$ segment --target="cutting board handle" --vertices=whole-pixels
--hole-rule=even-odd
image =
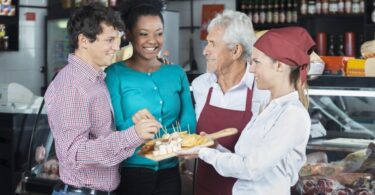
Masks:
[[[221,130],[217,132],[210,134],[206,135],[209,137],[214,140],[224,137],[233,135],[238,133],[238,130],[235,128],[228,128]]]

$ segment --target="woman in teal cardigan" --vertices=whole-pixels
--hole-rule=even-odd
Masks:
[[[190,133],[195,133],[196,119],[191,98],[187,77],[183,69],[178,65],[165,65],[158,61],[156,57],[163,45],[163,19],[161,12],[164,5],[162,1],[158,0],[132,0],[125,3],[122,10],[122,17],[127,28],[126,37],[133,46],[134,50],[133,56],[127,60],[115,63],[106,69],[106,81],[111,97],[114,111],[116,126],[118,130],[126,129],[133,125],[132,117],[137,111],[146,108],[171,134],[173,131],[172,125],[176,125],[178,121],[183,130],[190,130]],[[135,194],[140,195],[162,194],[167,195],[177,195],[181,193],[181,185],[180,176],[178,168],[178,158],[172,158],[158,162],[150,160],[138,155],[139,147],[133,156],[123,162],[123,167],[121,171],[121,182],[117,193],[129,195]]]

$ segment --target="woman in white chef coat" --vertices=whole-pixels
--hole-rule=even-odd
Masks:
[[[306,81],[307,66],[309,62],[309,55],[312,50],[314,43],[307,31],[300,27],[287,27],[278,29],[272,29],[259,38],[254,45],[251,57],[251,64],[250,71],[254,74],[258,89],[270,90],[271,94],[270,100],[264,107],[257,117],[253,117],[242,132],[240,137],[236,144],[234,153],[222,149],[204,148],[193,149],[188,152],[192,154],[197,153],[200,159],[213,166],[219,174],[225,177],[231,177],[238,178],[232,189],[233,195],[279,194],[278,195],[290,194],[290,187],[298,181],[298,172],[306,160],[305,151],[309,135],[311,123],[307,110],[308,102],[304,92],[307,86]]]

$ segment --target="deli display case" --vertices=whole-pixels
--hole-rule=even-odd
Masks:
[[[16,191],[17,194],[51,194],[54,186],[57,182],[59,178],[58,162],[55,154],[55,150],[53,138],[48,121],[47,115],[45,111],[44,100],[40,106],[38,113],[36,116],[33,127],[30,137],[30,142],[27,154],[27,159],[25,171],[23,172],[21,180]]]
[[[309,112],[311,117],[312,123],[310,138],[307,147],[307,162],[302,168],[300,172],[300,178],[296,186],[297,194],[362,194],[375,194],[375,125],[375,77],[352,77],[330,76],[321,76],[309,81],[309,101],[310,99]]]

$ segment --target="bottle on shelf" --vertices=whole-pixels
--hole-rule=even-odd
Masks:
[[[274,0],[274,8],[273,17],[273,21],[275,24],[279,23],[279,7],[278,0]]]
[[[250,19],[251,20],[252,20],[253,10],[252,2],[253,1],[249,0],[247,2],[247,12],[245,12],[248,16]]]
[[[329,6],[328,0],[322,0],[322,14],[328,14]]]
[[[273,23],[273,11],[272,13],[273,8],[272,1],[270,0],[268,0],[267,5],[266,21],[268,24],[269,24]]]
[[[316,0],[316,14],[321,14],[322,12],[322,4],[321,0]]]
[[[337,54],[339,56],[345,56],[344,47],[344,39],[343,35],[339,35],[338,49]]]
[[[254,24],[258,24],[259,22],[259,8],[258,10],[259,6],[259,2],[258,4],[259,1],[257,1],[259,0],[255,1],[253,13],[253,15],[252,19]]]
[[[247,9],[246,0],[241,0],[240,7],[240,11],[244,13],[246,13]]]
[[[74,6],[76,7],[80,7],[84,2],[81,1],[83,0],[74,0]]]
[[[350,0],[345,0],[345,6],[344,4],[345,9],[345,13],[347,14],[351,14],[352,12],[352,1]]]
[[[279,23],[285,23],[286,21],[286,16],[285,9],[283,0],[280,1],[279,10]]]
[[[353,0],[352,3],[352,12],[353,14],[357,14],[360,13],[360,4],[359,0]]]
[[[371,15],[371,22],[374,23],[375,23],[375,0],[373,0],[373,3]]]
[[[354,32],[346,32],[345,35],[345,52],[346,56],[349,56],[354,57],[356,55],[355,46],[356,45],[355,34]]]
[[[61,4],[62,8],[66,9],[67,8],[71,8],[72,6],[72,2],[73,4],[72,0],[61,0]]]
[[[9,37],[7,35],[6,30],[6,26],[4,24],[0,24],[0,50],[8,50],[9,46]]]
[[[324,32],[318,32],[316,36],[316,46],[317,54],[320,56],[326,56],[327,54],[327,34]]]
[[[306,15],[307,13],[307,5],[306,0],[302,0],[301,3],[300,11],[302,15]]]
[[[292,2],[291,0],[287,0],[287,5],[286,18],[286,22],[288,23],[292,23],[293,21],[293,7]]]
[[[261,0],[260,8],[259,17],[259,22],[260,24],[264,24],[266,21],[266,14],[265,5],[266,7],[264,0]]]
[[[338,1],[336,0],[329,0],[329,5],[328,12],[331,14],[336,14],[338,11]]]
[[[338,3],[338,12],[339,14],[343,14],[345,11],[345,5],[344,0],[339,0]]]
[[[316,12],[316,5],[314,0],[308,0],[308,3],[307,7],[308,5],[307,9],[307,13],[310,15],[314,15]]]
[[[295,23],[297,23],[298,19],[298,2],[297,1],[299,0],[294,0],[293,5],[292,14],[293,12],[293,17],[292,21]]]
[[[329,36],[328,51],[328,55],[331,56],[335,56],[336,52],[335,54],[335,44],[334,35],[332,34],[330,35]]]
[[[108,3],[110,7],[116,7],[117,5],[117,0],[108,0]]]
[[[360,13],[365,13],[365,0],[360,0]]]

